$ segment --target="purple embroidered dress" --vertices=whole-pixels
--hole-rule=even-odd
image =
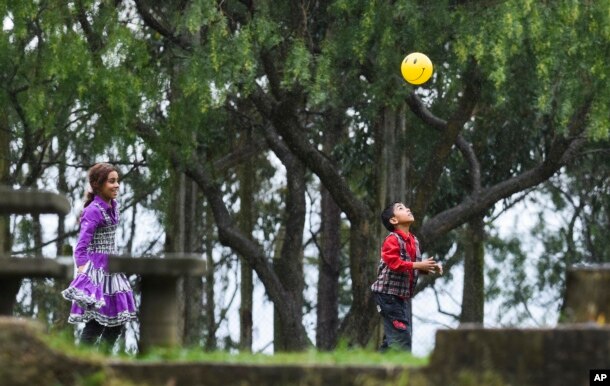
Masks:
[[[119,212],[116,201],[112,200],[111,207],[96,195],[91,203],[83,211],[81,219],[80,233],[74,256],[77,267],[85,265],[84,271],[80,273],[62,293],[64,298],[73,302],[68,322],[73,324],[95,320],[102,325],[112,327],[124,324],[129,321],[136,319],[136,311],[132,288],[124,273],[108,273],[108,255],[117,253],[115,237],[119,216]]]

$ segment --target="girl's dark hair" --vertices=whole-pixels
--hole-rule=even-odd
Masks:
[[[384,226],[388,231],[393,232],[395,229],[395,227],[390,221],[391,218],[394,217],[394,206],[399,203],[401,202],[397,201],[394,201],[385,208],[381,213],[381,220]]]
[[[100,189],[106,181],[110,173],[114,171],[118,173],[118,170],[112,165],[108,163],[97,163],[90,168],[88,172],[88,179],[90,187],[86,189],[83,208],[87,207],[93,200],[95,195],[98,194]]]

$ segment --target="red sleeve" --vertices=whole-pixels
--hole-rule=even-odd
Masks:
[[[382,246],[381,255],[382,259],[388,266],[391,270],[399,272],[404,272],[409,271],[413,269],[413,263],[409,261],[405,261],[400,259],[400,247],[397,238],[392,235],[386,238]]]

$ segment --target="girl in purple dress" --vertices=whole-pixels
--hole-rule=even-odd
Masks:
[[[99,338],[112,345],[120,335],[125,324],[130,321],[136,319],[136,309],[131,285],[124,273],[108,273],[108,255],[117,253],[115,235],[119,220],[119,211],[115,200],[118,194],[119,184],[118,171],[109,163],[97,163],[88,172],[90,187],[87,191],[83,210],[80,220],[80,233],[74,256],[78,275],[62,293],[64,298],[73,302],[68,322],[73,324],[85,323],[80,342],[94,344]]]

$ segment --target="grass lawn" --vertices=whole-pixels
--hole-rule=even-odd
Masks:
[[[208,352],[198,348],[155,348],[144,354],[131,355],[126,353],[111,353],[111,349],[105,348],[75,346],[72,331],[59,332],[44,336],[50,347],[66,354],[89,358],[93,360],[101,360],[109,357],[115,359],[133,361],[153,362],[158,361],[174,361],[232,363],[270,365],[292,364],[355,365],[377,366],[375,365],[390,366],[402,365],[411,366],[425,366],[428,362],[428,357],[417,357],[405,352],[390,351],[383,354],[375,351],[364,349],[351,349],[344,347],[340,347],[330,352],[320,352],[314,349],[302,352],[268,354],[256,353],[244,353],[221,351]]]

